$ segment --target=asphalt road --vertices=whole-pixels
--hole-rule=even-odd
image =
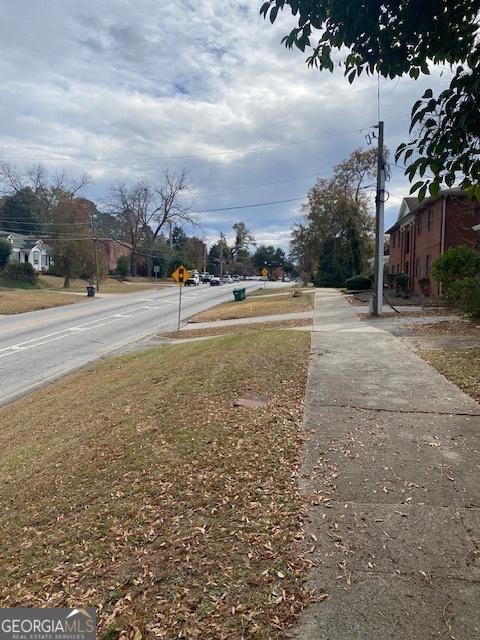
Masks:
[[[8,316],[0,316],[0,404],[4,404],[54,380],[88,363],[145,337],[163,331],[171,331],[177,329],[178,313],[178,287],[97,298],[73,305]],[[239,284],[214,287],[206,285],[184,288],[182,295],[182,322],[199,312],[226,300],[233,300],[232,290]],[[254,289],[260,286],[258,282],[245,282],[247,289]],[[269,287],[282,286],[270,282]]]

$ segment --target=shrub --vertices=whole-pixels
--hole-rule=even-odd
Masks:
[[[455,305],[458,307],[461,312],[472,320],[476,320],[480,318],[480,281],[478,277],[467,277],[455,281],[449,286],[450,296]]]
[[[410,289],[410,276],[406,273],[399,273],[395,275],[394,283],[396,290],[406,296],[408,296]]]
[[[8,240],[4,239],[0,239],[0,270],[4,269],[9,260],[12,250],[12,246]]]
[[[457,295],[454,291],[456,282],[466,278],[474,278],[480,271],[480,253],[467,246],[462,245],[460,246],[452,247],[447,250],[434,261],[432,267],[432,274],[436,281],[442,285],[443,295],[447,298],[451,298]]]
[[[18,262],[10,261],[5,267],[2,273],[3,276],[10,280],[25,282],[32,284],[36,283],[38,279],[38,274],[30,263]]]
[[[117,264],[116,271],[119,276],[123,279],[129,276],[130,272],[130,262],[129,257],[125,255],[122,255],[117,258]]]
[[[345,286],[347,289],[357,291],[370,289],[372,285],[372,279],[370,275],[362,274],[364,275],[359,275],[348,278],[345,282]]]

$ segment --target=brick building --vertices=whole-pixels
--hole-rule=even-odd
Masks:
[[[436,258],[451,246],[464,245],[477,246],[478,234],[471,228],[480,222],[479,205],[473,201],[460,189],[449,189],[440,192],[436,197],[427,198],[420,204],[416,198],[408,197],[403,199],[396,223],[386,232],[390,237],[389,274],[405,273],[409,275],[412,289],[415,294],[440,295],[439,287],[431,275],[431,265]]]
[[[108,271],[113,274],[117,267],[117,261],[120,256],[126,256],[130,259],[132,251],[130,247],[127,245],[110,238],[98,238],[99,249],[101,247],[105,254],[106,263]]]

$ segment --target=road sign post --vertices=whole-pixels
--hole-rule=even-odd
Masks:
[[[261,271],[261,275],[266,278],[268,276],[269,272],[269,270],[265,267],[263,267]],[[266,288],[266,281],[264,281],[264,288]]]
[[[155,288],[158,288],[158,273],[160,269],[161,268],[157,265],[156,264],[153,268],[155,276]]]
[[[189,273],[183,265],[177,268],[170,276],[178,283],[179,287],[179,297],[178,318],[178,322],[177,331],[181,330],[180,329],[181,323],[181,313],[182,293],[182,289],[186,281],[190,277]]]

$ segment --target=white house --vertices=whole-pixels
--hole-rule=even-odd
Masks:
[[[53,262],[52,251],[51,247],[40,238],[33,236],[28,236],[14,232],[0,231],[0,238],[6,239],[12,246],[12,252],[9,260],[20,262],[30,263],[37,272],[48,271],[50,266]]]

